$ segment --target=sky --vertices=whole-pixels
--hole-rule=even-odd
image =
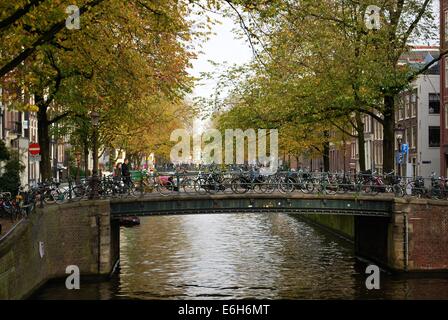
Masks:
[[[221,24],[216,24],[211,28],[214,35],[210,36],[210,40],[204,43],[201,49],[203,53],[198,56],[198,58],[192,61],[192,68],[189,73],[195,77],[199,77],[202,72],[215,72],[220,71],[219,66],[215,66],[208,61],[210,60],[216,63],[221,63],[226,62],[229,66],[234,64],[241,65],[247,63],[252,59],[252,51],[247,43],[242,39],[239,40],[232,29],[240,27],[230,19],[213,13],[208,13],[211,17],[221,22]],[[214,87],[216,84],[216,79],[209,81],[198,81],[191,97],[209,97],[213,92]]]
[[[197,59],[192,60],[192,67],[188,72],[196,78],[199,78],[202,72],[215,73],[218,77],[223,68],[218,65],[226,62],[226,65],[242,65],[249,62],[253,56],[251,49],[244,39],[239,39],[234,30],[240,27],[233,20],[214,13],[206,13],[211,18],[221,22],[212,26],[212,34],[207,42],[203,43],[200,49],[202,53],[198,55]],[[217,83],[217,77],[210,80],[201,80],[197,81],[193,92],[188,99],[201,98],[209,98],[213,93]],[[194,123],[194,132],[201,132],[207,125],[207,120],[202,120],[198,118]],[[215,64],[209,62],[213,61]]]

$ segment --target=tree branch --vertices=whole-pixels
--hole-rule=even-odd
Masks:
[[[336,122],[330,121],[332,124],[334,126],[339,130],[345,134],[354,138],[357,138],[358,136],[359,135],[355,135],[349,132],[345,129],[335,123]]]
[[[36,51],[39,46],[49,43],[65,26],[65,19],[54,24],[50,29],[45,32],[37,39],[31,44],[31,46],[25,49],[18,55],[0,68],[0,78],[6,75],[6,74],[14,69],[29,57]],[[80,8],[80,15],[81,15],[104,1],[105,0],[93,0]]]
[[[66,112],[61,114],[48,121],[49,126],[50,125],[55,123],[65,118],[72,113],[68,111]]]
[[[17,9],[16,11],[6,18],[1,21],[0,22],[0,31],[8,27],[14,23],[29,12],[35,7],[37,6],[45,0],[32,0],[22,8]]]
[[[403,44],[407,43],[408,39],[412,33],[415,29],[422,18],[431,0],[425,0],[425,2],[423,4],[416,17],[409,27],[407,31],[406,31],[402,40]]]
[[[237,15],[240,22],[240,25],[246,35],[253,53],[255,58],[259,61],[262,66],[267,67],[265,63],[263,62],[258,53],[252,40],[252,36],[254,36],[261,44],[262,42],[257,36],[253,34],[247,26],[241,14],[238,10],[230,0],[225,0],[226,2],[232,9]]]
[[[442,58],[448,54],[448,50],[444,50],[446,51],[441,52],[438,58],[436,58],[431,61],[427,64],[421,69],[415,72],[407,78],[409,82],[414,81],[417,76],[422,74],[428,70],[436,63],[442,59]]]
[[[365,109],[359,109],[359,112],[363,113],[370,116],[383,125],[384,124],[384,120],[379,116],[377,115],[373,112],[369,110]]]

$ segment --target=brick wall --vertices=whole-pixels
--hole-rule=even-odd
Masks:
[[[39,209],[28,219],[21,222],[12,233],[0,242],[0,299],[20,299],[28,296],[35,290],[51,278],[66,277],[65,268],[69,265],[76,265],[80,268],[81,276],[92,275],[105,275],[109,273],[118,257],[118,251],[113,244],[117,238],[118,228],[111,230],[110,217],[110,207],[108,201],[97,201],[72,204],[48,206],[43,209]],[[39,242],[44,243],[44,256],[40,257]]]
[[[394,231],[390,239],[391,247],[395,252],[394,254],[396,261],[392,261],[398,266],[402,265],[404,268],[406,264],[409,271],[431,271],[448,270],[448,204],[446,201],[424,200],[414,200],[408,203],[402,203],[396,204],[394,218],[395,222],[391,227]],[[406,248],[406,237],[408,240],[408,244]],[[407,219],[407,228],[405,227]]]
[[[425,204],[421,205],[413,204],[408,215],[409,225],[409,269],[428,270],[448,270],[448,206],[444,205],[432,205],[429,209]]]

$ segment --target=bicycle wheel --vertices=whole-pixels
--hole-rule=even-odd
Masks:
[[[73,187],[71,191],[72,193],[72,200],[79,201],[84,197],[85,193],[85,188],[79,185],[74,187]]]
[[[259,194],[265,193],[266,190],[265,185],[266,183],[267,182],[259,180],[261,181],[253,181],[253,189],[255,193],[261,193]]]
[[[59,191],[57,190],[47,190],[44,192],[43,199],[46,204],[53,204],[55,203],[58,196]]]
[[[207,183],[205,178],[197,178],[194,182],[194,189],[197,194],[199,194],[203,195],[207,194],[207,187],[206,185]]]
[[[380,190],[381,186],[376,185],[372,180],[370,183],[371,192],[369,193],[374,196],[378,195],[378,194]]]
[[[362,184],[361,189],[362,193],[368,194],[372,194],[373,192],[373,183],[371,181],[367,181]]]
[[[404,196],[417,196],[417,195],[419,192],[419,188],[416,188],[415,183],[414,181],[409,181],[404,187]]]
[[[195,181],[189,178],[185,178],[187,179],[182,180],[181,185],[181,189],[187,194],[191,194],[195,193],[194,182]]]
[[[337,193],[340,194],[344,194],[348,192],[350,188],[350,185],[345,181],[339,181],[341,182],[337,182],[338,187],[337,189]]]
[[[228,194],[229,194],[233,193],[232,186],[232,179],[230,178],[224,178],[222,182],[222,192]]]
[[[207,193],[212,194],[217,194],[215,193],[219,192],[220,186],[219,188],[219,183],[213,180],[209,180],[208,182],[207,180],[206,189]]]
[[[242,181],[242,179],[240,178],[236,178],[232,180],[231,185],[232,191],[236,194],[243,194],[247,192],[248,191],[248,187],[246,182]]]
[[[309,180],[310,181],[305,181],[302,191],[302,192],[307,194],[312,193],[315,191],[316,187],[315,183],[313,181]]]
[[[280,192],[285,193],[289,193],[293,192],[295,187],[294,180],[290,178],[284,177],[286,178],[281,179],[281,181],[279,181],[279,188]]]
[[[55,201],[57,204],[61,204],[65,202],[68,198],[68,191],[62,192],[61,193],[58,189],[56,196]]]
[[[339,188],[337,183],[328,183],[330,184],[326,185],[325,192],[330,195],[335,195],[338,191]]]
[[[264,193],[270,194],[276,191],[277,183],[274,177],[271,176],[267,178],[265,182]]]
[[[394,196],[397,197],[402,197],[404,195],[404,191],[401,185],[397,184],[394,184],[393,187]]]
[[[159,194],[160,194],[163,196],[167,196],[173,192],[174,190],[174,184],[170,181],[168,181],[163,184],[157,184],[157,188],[156,188]]]

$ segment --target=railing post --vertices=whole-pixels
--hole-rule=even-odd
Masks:
[[[69,188],[69,201],[73,200],[72,199],[72,184],[70,176],[69,176],[68,180]]]
[[[143,180],[144,182],[143,175],[143,171],[141,171],[140,178],[140,187],[141,197],[143,197],[144,193],[144,189]]]
[[[179,173],[180,172],[176,171],[176,178],[177,188],[177,192],[180,193],[180,178]]]

